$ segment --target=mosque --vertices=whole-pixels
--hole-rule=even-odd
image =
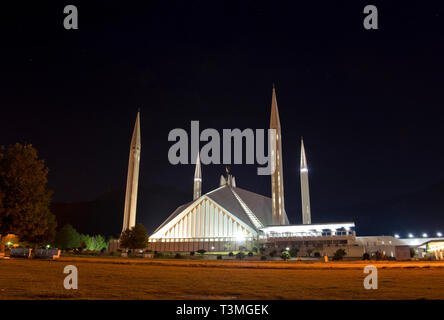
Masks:
[[[190,252],[202,249],[208,252],[235,251],[242,247],[246,250],[262,247],[267,253],[296,247],[300,256],[333,256],[338,249],[344,249],[348,258],[362,258],[364,253],[373,254],[377,252],[386,257],[399,260],[409,260],[412,247],[420,257],[430,252],[438,259],[443,259],[444,249],[444,237],[428,238],[400,239],[389,236],[376,236],[356,237],[354,222],[312,223],[310,205],[308,168],[304,144],[301,139],[300,175],[302,212],[302,224],[291,224],[285,209],[281,127],[275,89],[273,85],[271,107],[270,128],[275,130],[276,134],[271,136],[275,154],[271,154],[275,169],[271,176],[271,198],[244,189],[237,186],[235,177],[227,171],[226,175],[220,177],[219,187],[202,195],[202,170],[199,155],[197,155],[194,178],[193,200],[178,207],[149,237],[148,250],[163,252]],[[132,138],[129,161],[123,226],[122,231],[134,227],[136,219],[137,193],[141,145],[140,134],[140,115],[138,112]]]
[[[302,208],[302,224],[290,224],[285,208],[284,189],[284,180],[282,158],[282,142],[281,127],[275,89],[273,86],[271,108],[270,129],[276,129],[275,142],[276,147],[275,170],[271,176],[271,198],[241,188],[236,185],[236,179],[227,170],[227,175],[220,177],[219,187],[203,195],[201,194],[202,184],[202,177],[200,160],[198,155],[195,168],[193,201],[180,206],[159,226],[149,238],[149,249],[157,251],[195,251],[201,249],[208,251],[226,251],[237,250],[241,245],[251,251],[252,247],[261,245],[271,247],[289,246],[288,242],[310,240],[321,238],[332,243],[347,243],[347,239],[354,236],[354,222],[319,224],[312,224],[311,219],[307,163],[303,141],[301,141],[301,157],[300,168]]]

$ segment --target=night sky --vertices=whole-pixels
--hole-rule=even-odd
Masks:
[[[17,142],[33,144],[50,169],[49,186],[55,191],[54,200],[60,202],[92,200],[108,191],[125,187],[130,139],[137,111],[141,107],[142,145],[140,187],[159,185],[175,187],[188,193],[192,200],[193,165],[170,166],[167,155],[172,142],[167,139],[169,131],[175,128],[190,130],[190,120],[199,120],[201,129],[210,128],[269,128],[272,83],[275,83],[282,128],[285,194],[287,214],[292,223],[301,223],[299,166],[300,136],[304,138],[310,172],[309,178],[313,223],[346,219],[359,220],[360,212],[384,202],[419,192],[444,181],[443,121],[444,53],[444,7],[425,2],[388,4],[384,1],[279,2],[249,1],[144,1],[143,5],[121,1],[47,1],[2,9],[0,15],[1,38],[0,117],[0,146]],[[256,175],[256,165],[231,165],[238,187],[270,196],[270,177]],[[434,209],[442,212],[441,216],[427,216],[427,212],[409,212],[410,218],[424,221],[427,233],[444,229],[444,207]],[[209,165],[202,168],[204,193],[216,188],[225,165]],[[79,12],[79,30],[63,29],[63,7],[69,4],[77,5]],[[365,30],[363,9],[366,4],[376,5],[379,11],[379,30]],[[390,212],[375,210],[373,223],[388,216],[399,217],[399,229],[380,232],[403,232],[403,213],[394,209]],[[139,212],[137,217],[151,228],[149,213]],[[181,205],[171,193],[171,207]],[[444,199],[444,189],[435,195]]]

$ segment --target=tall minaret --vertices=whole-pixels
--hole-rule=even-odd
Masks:
[[[274,173],[271,175],[272,189],[272,225],[284,225],[289,224],[285,209],[284,198],[283,172],[282,155],[282,145],[281,128],[279,115],[276,97],[275,88],[273,84],[272,97],[272,104],[270,124],[270,129],[276,129],[276,137],[275,164],[276,164]]]
[[[138,112],[133,132],[130,149],[127,181],[125,201],[124,215],[122,232],[135,226],[136,216],[137,198],[138,188],[139,168],[141,147],[140,124],[140,112]]]
[[[201,196],[202,180],[201,170],[200,159],[199,153],[198,153],[196,161],[195,171],[194,180],[193,201],[199,198]]]
[[[301,186],[302,208],[302,220],[303,224],[311,224],[311,220],[310,201],[309,193],[308,172],[308,168],[307,164],[305,151],[304,146],[303,139],[301,139],[301,149],[300,172]]]

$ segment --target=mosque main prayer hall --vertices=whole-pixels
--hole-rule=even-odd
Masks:
[[[339,249],[344,249],[348,257],[360,257],[364,254],[378,251],[389,257],[402,260],[410,258],[409,242],[389,236],[356,237],[354,222],[313,223],[311,218],[307,160],[303,141],[301,139],[300,173],[302,209],[302,224],[291,224],[287,216],[285,209],[281,127],[275,89],[273,85],[270,124],[270,129],[274,129],[277,134],[269,136],[275,141],[275,169],[271,176],[271,198],[237,187],[236,178],[227,171],[220,179],[219,187],[205,194],[201,193],[203,180],[201,163],[198,155],[196,161],[194,177],[193,200],[180,206],[170,214],[166,220],[150,235],[147,249],[159,252],[190,252],[202,249],[208,252],[236,251],[242,247],[249,251],[255,248],[264,248],[266,253],[296,247],[301,255],[316,253],[320,256],[331,256]],[[123,229],[134,227],[137,196],[137,189],[140,154],[140,118],[138,114],[133,134],[133,140],[131,146]]]

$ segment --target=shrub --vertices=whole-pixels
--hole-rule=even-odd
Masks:
[[[364,253],[362,259],[363,260],[370,260],[370,256],[369,253]]]
[[[297,257],[299,250],[298,248],[294,247],[290,248],[290,249],[289,253],[291,257]]]
[[[314,255],[314,257],[320,257],[320,253],[319,252],[315,252]]]
[[[176,253],[174,257],[175,259],[179,259],[183,257],[182,256],[180,253]]]
[[[282,251],[281,254],[281,258],[285,261],[287,261],[290,257],[290,256],[289,252],[285,250],[286,251]]]
[[[255,245],[252,249],[253,252],[257,253],[258,251],[258,249]]]
[[[217,260],[222,260],[222,255],[218,255],[217,258]]]
[[[234,256],[233,252],[229,252],[229,254],[227,254],[231,257]]]
[[[248,254],[249,257],[252,257],[253,256],[253,252],[250,251]]]
[[[202,255],[206,253],[206,250],[202,249],[200,249],[196,251],[198,252],[198,253]]]
[[[193,252],[192,250],[190,253],[190,256],[194,256],[195,254],[194,250]]]
[[[345,250],[343,249],[338,249],[334,254],[333,258],[331,259],[335,261],[342,260],[343,260],[343,258],[346,254]]]
[[[272,251],[271,251],[269,255],[271,256],[269,257],[273,257],[278,253],[276,252],[278,251],[274,250]]]
[[[267,257],[264,255],[262,255],[261,258],[261,260],[267,260]]]
[[[237,259],[242,260],[245,256],[244,252],[241,251],[237,253],[236,256]]]
[[[161,258],[165,255],[161,252],[155,252],[154,257],[157,258]]]

